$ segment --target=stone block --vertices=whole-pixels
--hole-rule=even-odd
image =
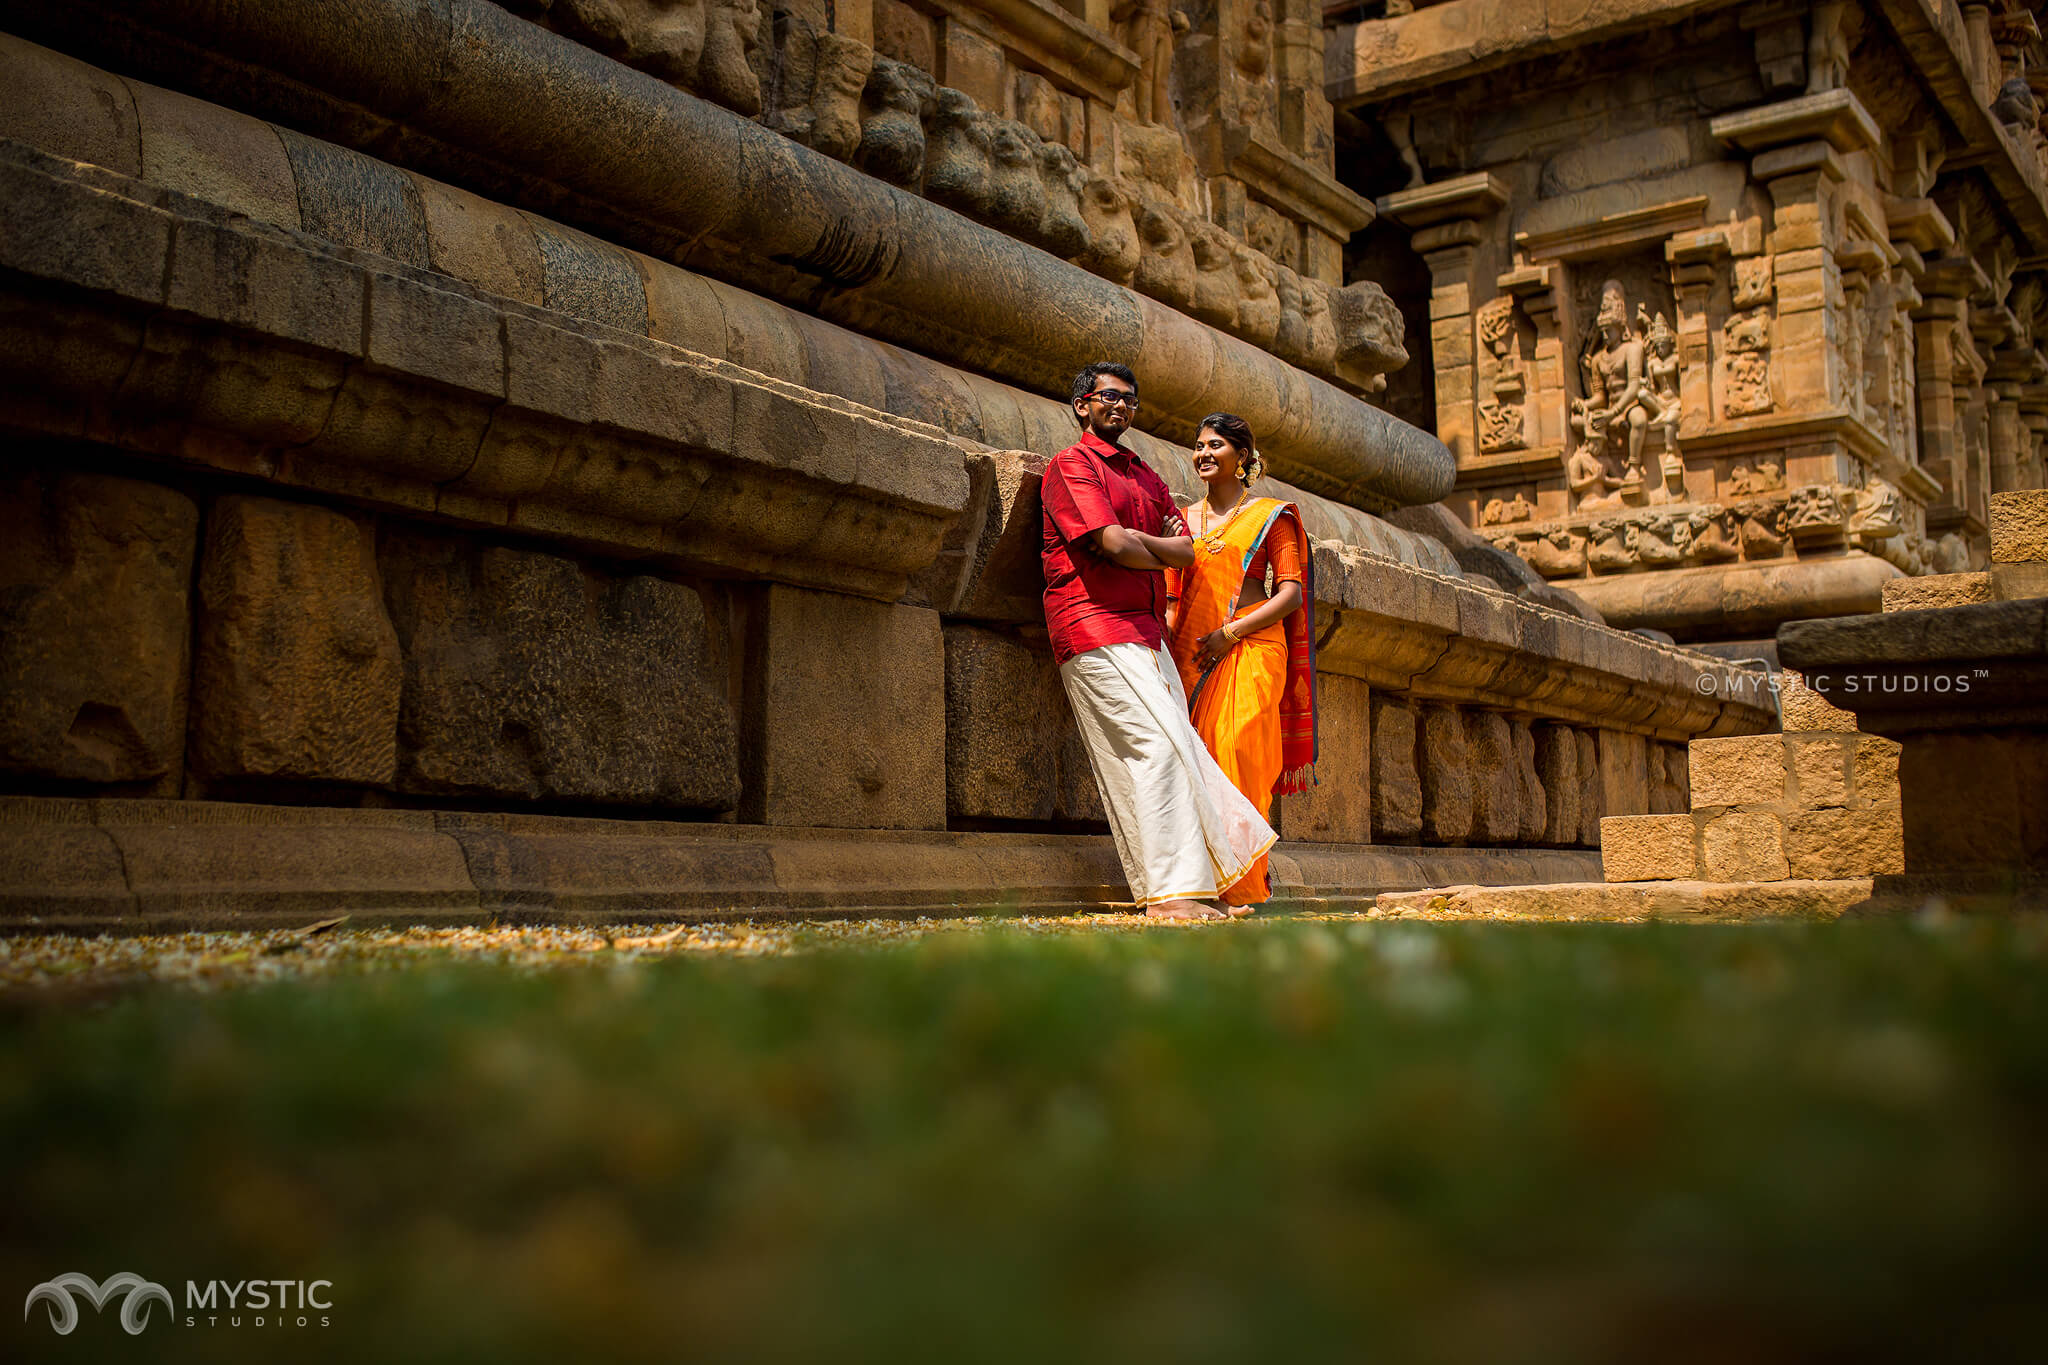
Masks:
[[[1377,839],[1385,843],[1417,839],[1422,829],[1422,787],[1417,761],[1417,723],[1414,709],[1404,701],[1374,693],[1370,698],[1371,732],[1371,827]]]
[[[1361,680],[1332,674],[1318,679],[1318,758],[1315,783],[1305,792],[1280,799],[1281,820],[1288,840],[1321,843],[1366,844],[1372,841],[1370,688]]]
[[[513,208],[417,175],[413,179],[425,220],[430,268],[488,292],[537,306],[544,300],[541,260],[530,224]]]
[[[1898,809],[1840,810],[1797,811],[1785,817],[1783,843],[1790,877],[1797,879],[1829,879],[1901,874],[1904,870],[1903,831]]]
[[[1466,735],[1473,809],[1472,842],[1486,844],[1515,843],[1521,824],[1513,732],[1507,717],[1499,712],[1475,711],[1466,715]]]
[[[944,627],[947,816],[951,819],[1035,822],[1105,820],[1090,765],[1049,649],[1033,648],[1010,633],[963,624]]]
[[[2012,601],[2048,597],[2048,560],[2019,563],[1994,563],[1989,570],[1994,598],[2003,601]]]
[[[1806,734],[1787,738],[1792,770],[1792,785],[1789,797],[1800,810],[1811,810],[1851,806],[1850,764],[1856,748],[1855,737],[1826,734]]]
[[[1581,825],[1580,802],[1583,788],[1578,770],[1579,750],[1573,733],[1568,727],[1545,723],[1534,726],[1537,771],[1546,797],[1546,814],[1542,842],[1562,846],[1576,843]]]
[[[372,528],[331,509],[251,497],[216,498],[209,513],[198,581],[197,649],[194,667],[192,763],[199,776],[217,779],[269,778],[386,786],[395,780],[402,669],[396,632],[386,614]]]
[[[1964,573],[1894,578],[1882,584],[1883,611],[1887,612],[1935,609],[1991,601],[1993,596],[1990,574],[1983,572]]]
[[[1899,775],[1901,747],[1898,742],[1883,737],[1858,735],[1856,739],[1851,762],[1851,804],[1860,807],[1898,805],[1901,798]]]
[[[544,304],[549,309],[643,337],[650,328],[644,279],[630,255],[618,247],[534,215],[523,215],[531,230],[541,260]]]
[[[1906,867],[1914,874],[1961,872],[2039,877],[2048,857],[2048,738],[2038,731],[2003,727],[1974,732],[1941,731],[1916,735],[1901,749],[1899,775],[1902,792]]]
[[[97,69],[9,35],[0,35],[0,135],[73,160],[90,163],[133,176],[140,175],[139,132],[133,104],[121,80]]]
[[[1853,713],[1835,706],[1804,683],[1803,675],[1790,669],[1780,672],[1778,697],[1782,730],[1788,734],[1796,732],[1849,732],[1856,730],[1856,719]]]
[[[141,179],[235,211],[261,223],[295,229],[301,226],[297,191],[290,162],[277,132],[270,125],[217,105],[137,82],[128,82],[140,127]]]
[[[1574,737],[1578,752],[1578,773],[1580,781],[1579,830],[1576,842],[1584,847],[1597,849],[1600,845],[1600,821],[1604,814],[1604,785],[1599,767],[1597,746],[1592,731],[1575,730]]]
[[[653,577],[610,574],[560,557],[410,533],[385,536],[377,557],[405,665],[400,718],[400,789],[420,793],[724,811],[737,805],[739,783],[736,724],[702,600],[695,588]]]
[[[160,782],[175,793],[185,742],[190,623],[189,588],[197,540],[198,510],[187,496],[157,485],[118,477],[24,469],[0,477],[0,772],[41,779],[102,784]]]
[[[1768,882],[1785,880],[1789,875],[1780,816],[1772,813],[1730,811],[1706,816],[1700,832],[1701,876],[1706,880],[1722,882]]]
[[[1601,850],[1603,874],[1607,882],[1690,879],[1698,876],[1694,817],[1688,814],[1606,816],[1601,821]]]
[[[1785,743],[1781,736],[1768,734],[1693,740],[1688,748],[1692,807],[1775,804],[1786,800],[1787,782]]]
[[[1993,563],[2009,563],[2048,561],[2048,490],[2032,489],[1994,493],[1990,498],[1989,526]]]
[[[1003,50],[999,45],[955,20],[943,21],[943,69],[936,73],[942,85],[962,91],[974,99],[979,108],[1000,117],[1007,116],[1006,99],[1008,91]]]
[[[1596,733],[1603,817],[1643,815],[1651,812],[1651,784],[1649,771],[1651,742],[1646,736],[1620,731],[1603,729]]]
[[[419,191],[412,177],[394,166],[331,143],[311,139],[289,129],[277,129],[294,176],[302,230],[318,237],[425,269],[431,264],[427,222]]]
[[[1652,813],[1675,813],[1689,811],[1692,805],[1690,791],[1689,744],[1660,742],[1651,751],[1658,758],[1657,783],[1653,790]]]
[[[766,824],[885,829],[943,829],[947,798],[944,655],[938,613],[772,584],[760,592],[747,661],[746,792],[741,817]]]
[[[1455,708],[1433,705],[1420,706],[1418,718],[1422,805],[1422,839],[1429,843],[1459,845],[1472,840],[1474,811],[1473,776],[1463,719]]]

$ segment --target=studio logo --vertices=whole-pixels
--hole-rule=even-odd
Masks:
[[[166,1287],[129,1272],[118,1272],[101,1284],[79,1272],[67,1272],[32,1288],[24,1304],[25,1322],[38,1302],[46,1303],[53,1330],[60,1335],[69,1335],[81,1320],[74,1294],[84,1297],[96,1311],[104,1307],[110,1298],[125,1296],[119,1315],[121,1327],[131,1335],[140,1335],[150,1323],[150,1307],[159,1300],[168,1312],[175,1313],[174,1303]]]

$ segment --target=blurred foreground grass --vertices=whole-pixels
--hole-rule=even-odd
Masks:
[[[1861,923],[1741,928],[1274,922],[1184,932],[1043,934],[998,927],[860,945],[822,936],[792,957],[593,958],[583,971],[418,965],[207,993],[156,986],[94,1008],[28,1008],[0,1023],[0,1164],[8,1183],[0,1263],[13,1295],[63,1271],[133,1271],[169,1286],[180,1311],[130,1339],[111,1304],[61,1339],[36,1307],[12,1359],[589,1361],[599,1359],[1729,1361],[2019,1358],[2048,1340],[2040,1273],[2048,1238],[2048,927],[2035,922]],[[330,1326],[185,1326],[185,1280],[331,1279]]]

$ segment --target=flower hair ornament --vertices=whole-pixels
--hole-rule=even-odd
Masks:
[[[1240,460],[1238,471],[1240,481],[1248,486],[1263,476],[1265,469],[1263,458],[1255,448],[1248,455]]]

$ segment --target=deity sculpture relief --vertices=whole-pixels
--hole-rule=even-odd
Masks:
[[[1738,496],[1747,497],[1780,490],[1785,486],[1780,464],[1776,461],[1764,460],[1753,470],[1746,464],[1738,463],[1729,471],[1728,482],[1729,490]]]
[[[1645,371],[1644,340],[1630,330],[1626,296],[1618,280],[1604,282],[1595,321],[1599,334],[1579,359],[1587,397],[1571,401],[1571,425],[1581,439],[1568,472],[1575,487],[1592,488],[1591,474],[1596,465],[1601,471],[1603,484],[1623,497],[1641,490],[1644,480],[1642,453],[1651,411]],[[1611,434],[1623,442],[1624,468],[1619,478],[1606,476],[1603,456]]]
[[[1723,366],[1725,379],[1724,409],[1731,417],[1766,413],[1773,409],[1768,358],[1769,336],[1769,314],[1760,308],[1754,312],[1731,314],[1722,327]]]
[[[1276,89],[1271,77],[1274,22],[1271,0],[1252,0],[1245,8],[1242,25],[1231,53],[1238,118],[1248,125],[1277,130]]]
[[[1141,124],[1170,126],[1172,122],[1172,68],[1176,36],[1187,32],[1190,26],[1186,15],[1170,7],[1166,0],[1121,0],[1112,9],[1111,20],[1120,25],[1121,40],[1137,56],[1139,76],[1133,90],[1136,117]]]
[[[864,119],[855,163],[866,173],[899,186],[915,186],[922,180],[926,146],[922,117],[933,106],[936,90],[932,77],[917,67],[878,56],[873,61],[863,96]]]
[[[1137,272],[1142,249],[1129,198],[1114,180],[1089,171],[1085,176],[1080,203],[1081,215],[1087,231],[1088,243],[1078,262],[1093,273],[1123,285],[1131,284]]]
[[[1481,512],[1480,522],[1482,526],[1507,524],[1531,520],[1537,507],[1521,490],[1517,490],[1512,500],[1496,498],[1488,500]]]
[[[761,16],[756,0],[713,0],[706,14],[704,41],[696,84],[697,91],[706,98],[749,118],[761,112],[760,81],[752,65],[752,54],[759,41]]]
[[[1480,450],[1488,452],[1522,449],[1526,444],[1524,399],[1527,391],[1527,369],[1521,353],[1521,337],[1514,324],[1514,296],[1505,294],[1488,301],[1475,312],[1475,326],[1483,352],[1479,365],[1478,440]]]
[[[1810,533],[1842,530],[1844,523],[1844,515],[1840,500],[1833,486],[1816,484],[1803,486],[1792,490],[1787,505],[1787,528],[1794,533]]]

